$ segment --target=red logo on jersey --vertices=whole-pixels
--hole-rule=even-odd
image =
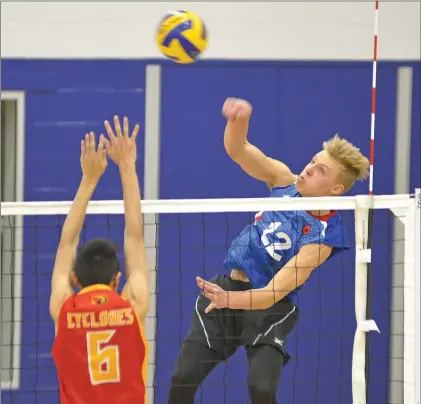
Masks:
[[[92,303],[96,305],[102,305],[107,303],[108,302],[108,298],[106,296],[100,295],[96,295],[92,297]]]
[[[302,230],[303,234],[305,235],[309,234],[311,229],[309,225],[305,225]]]
[[[254,224],[257,224],[257,221],[261,220],[263,217],[264,211],[261,211],[255,214],[255,219]]]

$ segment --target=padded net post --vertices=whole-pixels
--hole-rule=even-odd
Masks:
[[[370,196],[357,196],[357,205],[355,211],[355,246],[356,250],[355,265],[355,313],[357,326],[354,339],[352,366],[352,382],[353,404],[366,404],[366,380],[365,376],[366,364],[366,358],[365,354],[366,350],[366,329],[367,287],[368,265],[371,261],[371,250],[367,248],[369,211],[370,203]]]
[[[421,402],[420,387],[420,380],[421,376],[420,371],[420,349],[421,339],[420,318],[421,314],[420,309],[420,274],[421,270],[420,263],[420,254],[421,238],[420,234],[421,210],[421,190],[417,188],[415,196],[407,214],[404,218],[405,230],[404,299],[404,353],[403,357],[404,367],[404,403],[411,403],[417,404]]]

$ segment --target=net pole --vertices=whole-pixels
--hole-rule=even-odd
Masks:
[[[379,1],[375,0],[375,6],[374,29],[374,37],[372,75],[371,109],[370,149],[370,161],[369,184],[370,207],[368,213],[368,233],[366,249],[371,251],[372,245],[372,236],[374,220],[373,198],[374,168],[375,135],[376,112],[377,70],[378,42],[378,27],[379,5]],[[369,391],[370,369],[370,355],[369,332],[366,333],[365,356],[365,375],[366,397],[366,402],[369,403]],[[366,316],[366,320],[371,319],[371,274],[372,266],[371,261],[367,263],[367,293]]]
[[[421,261],[419,249],[421,244],[421,189],[419,188],[415,190],[415,218],[414,222],[415,228],[414,246],[415,264],[415,284],[414,288],[415,294],[415,344],[414,343],[415,351],[414,357],[415,363],[415,373],[414,377],[415,383],[415,402],[420,403],[421,401],[421,381],[420,383],[421,375],[421,321],[420,319],[421,315],[421,302],[420,298],[421,292]]]

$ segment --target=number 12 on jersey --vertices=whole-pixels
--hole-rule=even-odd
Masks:
[[[91,383],[95,385],[107,383],[116,383],[120,381],[119,349],[117,345],[108,345],[102,348],[101,346],[106,344],[110,341],[116,330],[105,330],[101,331],[87,332],[86,335],[88,359],[88,365]]]
[[[277,251],[288,250],[292,247],[292,242],[289,236],[284,232],[276,232],[277,228],[281,227],[281,222],[271,222],[267,229],[263,231],[261,238],[262,243],[268,253],[271,257],[277,261],[280,261],[283,256],[275,252]],[[275,236],[281,241],[271,243],[268,237],[268,234],[271,234],[275,232]]]

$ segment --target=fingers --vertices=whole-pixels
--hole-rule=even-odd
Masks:
[[[113,131],[109,122],[110,121],[106,121],[108,120],[104,121],[104,125],[108,136],[111,140],[112,141],[113,141],[117,138],[116,137]]]
[[[223,106],[222,113],[226,119],[230,119],[234,120],[237,118],[246,118],[250,117],[252,109],[251,105],[247,101],[239,99],[233,98],[227,98]]]
[[[107,152],[105,148],[105,140],[106,140],[103,134],[100,135],[100,136],[98,148],[98,154],[99,152],[102,160],[106,160],[107,156]]]
[[[94,132],[91,131],[89,135],[89,144],[90,142],[89,149],[90,153],[94,154],[96,151],[96,141]]]
[[[85,150],[85,155],[89,155],[90,151],[90,138],[88,133],[86,133],[85,136],[84,144]]]
[[[114,124],[117,137],[122,136],[122,132],[119,119],[117,115],[115,115],[114,118]]]
[[[216,308],[215,304],[211,303],[212,304],[209,304],[205,310],[205,314],[207,314],[211,311]]]
[[[123,117],[123,131],[120,124],[119,116],[115,115],[114,120],[115,134],[114,132],[109,122],[110,121],[104,121],[104,125],[108,136],[111,140],[112,143],[119,137],[123,136],[129,138],[129,122],[127,117]],[[135,141],[139,132],[139,126],[137,123],[133,130],[131,137]]]
[[[209,293],[213,293],[221,291],[219,286],[205,280],[200,277],[196,277],[197,284],[199,288],[203,289],[204,292]]]
[[[130,136],[129,135],[129,126],[128,119],[129,118],[125,117],[123,119],[123,135],[126,137]]]
[[[224,302],[223,298],[224,296],[220,293],[224,294],[226,293],[221,287],[217,285],[207,281],[198,276],[197,275],[196,280],[197,284],[202,291],[203,296],[210,300],[209,306],[205,310],[205,314],[213,310],[213,309],[225,307],[223,301]]]
[[[85,157],[91,155],[93,155],[97,153],[101,155],[101,156],[106,155],[106,148],[111,146],[109,140],[105,138],[103,134],[101,134],[99,139],[98,148],[96,148],[96,140],[95,133],[91,131],[91,132],[85,134],[84,140],[81,140],[81,156]]]
[[[227,119],[234,118],[235,118],[236,115],[238,111],[238,103],[237,103],[235,98],[228,98],[224,104],[223,109],[223,114]]]
[[[104,136],[105,135],[101,134],[99,140],[98,148],[98,152],[102,152],[102,151],[104,148]]]
[[[108,139],[104,137],[103,140],[104,145],[107,152],[109,152],[111,148],[111,143]]]
[[[131,138],[132,138],[135,142],[138,135],[140,127],[138,124],[136,124],[134,130],[133,130]]]
[[[204,280],[200,277],[196,277],[196,281],[199,288],[202,289],[202,294],[206,297],[211,300],[211,299],[213,296],[214,292],[211,286],[214,285]]]
[[[203,297],[204,296],[212,302],[212,301],[217,300],[217,296],[212,292],[207,291],[203,290],[202,293]]]
[[[204,280],[200,277],[198,276],[197,275],[196,280],[198,287],[203,289],[203,284]]]

